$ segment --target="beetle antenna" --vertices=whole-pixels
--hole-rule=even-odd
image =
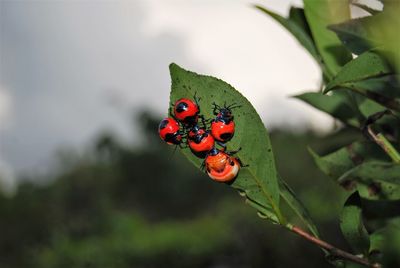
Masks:
[[[198,107],[199,105],[200,100],[201,102],[201,97],[197,97],[197,91],[195,91],[194,98],[194,100],[197,105]]]

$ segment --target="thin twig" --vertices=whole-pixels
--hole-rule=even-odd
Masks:
[[[375,268],[382,268],[381,264],[375,263],[371,263],[366,259],[357,256],[337,248],[330,244],[324,241],[317,238],[298,227],[289,225],[288,228],[293,232],[324,249],[326,249],[331,254],[336,257],[343,259],[366,266],[366,267]]]
[[[400,155],[390,142],[388,141],[384,135],[380,133],[376,134],[374,132],[371,127],[372,126],[368,126],[367,129],[368,133],[373,140],[390,156],[395,163],[400,163]]]

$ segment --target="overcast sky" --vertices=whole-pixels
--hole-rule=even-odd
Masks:
[[[80,146],[85,144],[102,129],[111,128],[125,137],[137,138],[138,134],[130,126],[132,112],[147,108],[162,116],[167,111],[170,82],[168,70],[169,63],[175,62],[187,69],[219,77],[233,85],[252,102],[268,126],[285,126],[300,127],[307,125],[322,130],[330,128],[333,122],[327,116],[288,96],[317,88],[320,81],[320,72],[315,62],[290,34],[275,22],[249,5],[257,1],[225,0],[152,0],[118,1],[0,1],[0,177],[10,182],[12,173],[40,169],[47,166],[55,150],[61,146]],[[301,0],[272,0],[259,3],[286,16],[290,5],[301,6]]]

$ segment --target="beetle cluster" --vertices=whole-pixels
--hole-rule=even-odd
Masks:
[[[226,104],[222,107],[214,103],[213,112],[215,118],[209,120],[205,120],[204,116],[200,114],[199,100],[195,96],[193,100],[186,98],[182,98],[176,101],[170,111],[170,117],[163,119],[160,123],[158,131],[162,140],[171,145],[175,145],[181,147],[188,146],[194,155],[205,160],[202,165],[209,177],[216,181],[223,182],[228,182],[233,180],[237,175],[241,167],[243,166],[239,158],[233,156],[237,151],[228,152],[226,149],[226,142],[230,141],[233,137],[235,132],[235,124],[232,109],[240,107],[235,105],[226,106]],[[216,144],[220,145],[221,149],[216,148]]]

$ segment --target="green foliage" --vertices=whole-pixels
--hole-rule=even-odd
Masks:
[[[340,226],[343,234],[355,253],[359,254],[363,254],[368,257],[369,253],[370,244],[369,235],[363,223],[362,217],[361,202],[358,192],[355,192],[349,197],[344,205],[340,218]]]
[[[398,157],[400,126],[400,86],[399,73],[400,69],[399,36],[396,32],[400,26],[400,6],[397,1],[383,1],[384,7],[383,11],[375,10],[360,3],[351,3],[373,15],[350,20],[349,9],[349,2],[332,0],[324,1],[304,0],[304,11],[297,10],[297,14],[305,14],[305,20],[296,23],[290,14],[289,18],[284,18],[263,8],[257,7],[281,24],[293,34],[314,58],[321,59],[320,63],[323,80],[322,90],[300,94],[295,97],[341,121],[344,129],[356,129],[364,136],[356,136],[346,143],[342,143],[320,155],[310,148],[309,150],[317,166],[347,191],[359,191],[350,197],[343,210],[341,229],[355,253],[361,253],[373,260],[390,263],[386,258],[376,258],[386,247],[382,241],[388,222],[399,218],[400,189],[399,184],[400,171]],[[372,227],[371,244],[370,250],[368,234],[361,220],[361,211],[363,211],[367,219],[366,225]],[[315,51],[309,48],[311,40],[317,51],[317,58]],[[307,43],[304,36],[309,37]],[[351,263],[345,267],[353,267]],[[390,228],[389,234],[395,229]],[[307,35],[309,29],[312,35]],[[352,57],[350,52],[357,56]],[[379,224],[375,223],[380,218]]]

